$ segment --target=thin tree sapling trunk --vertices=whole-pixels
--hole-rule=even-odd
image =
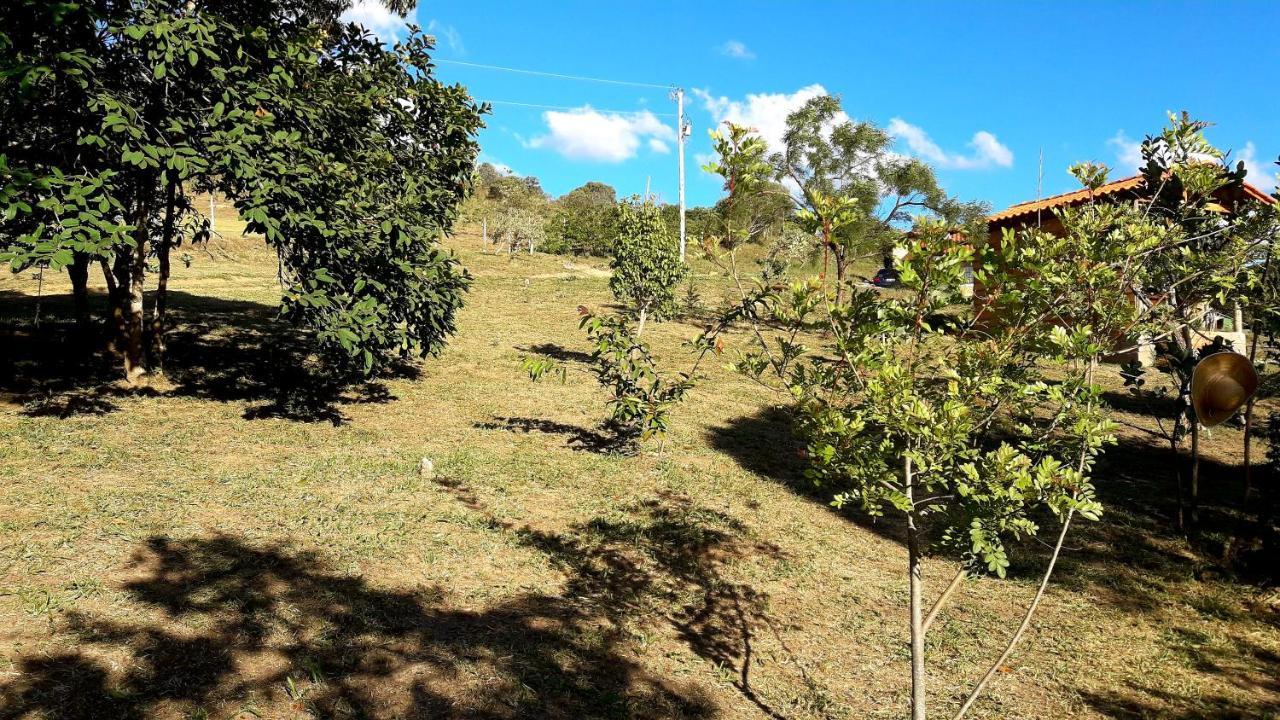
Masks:
[[[1190,415],[1191,453],[1190,465],[1188,518],[1191,529],[1197,528],[1199,521],[1199,471],[1200,467],[1199,446],[1199,430],[1200,424],[1190,400],[1190,376],[1183,382],[1180,400],[1187,407],[1192,407]],[[1188,358],[1194,358],[1195,353],[1192,332],[1189,321],[1185,320],[1185,313],[1179,313],[1183,316],[1182,333]]]
[[[116,279],[111,269],[110,264],[106,257],[99,257],[99,263],[107,289],[111,307],[115,308],[116,300],[117,286]]]
[[[836,281],[835,301],[837,306],[842,305],[843,293],[843,286],[847,265],[845,254],[840,248],[836,248],[834,253],[835,257]]]
[[[922,630],[926,635],[930,627],[938,615],[945,606],[952,596],[962,585],[967,576],[966,570],[962,566],[947,587],[935,602],[925,617]]]
[[[907,498],[910,509],[907,514],[907,537],[909,568],[911,662],[912,691],[911,696],[911,720],[926,720],[926,708],[924,654],[924,622],[922,616],[922,601],[923,587],[919,533],[914,505],[914,478],[911,458],[907,456],[904,460],[904,479]]]
[[[1254,494],[1252,478],[1252,459],[1251,455],[1253,414],[1256,398],[1256,392],[1247,399],[1244,415],[1243,459],[1244,469],[1244,498],[1247,502]],[[1256,361],[1261,331],[1260,313],[1254,310],[1251,326],[1252,333],[1248,358],[1251,366],[1256,366]],[[1272,259],[1271,251],[1268,252],[1262,273],[1264,286],[1267,281]]]
[[[1036,594],[1029,606],[1020,625],[1013,635],[1002,653],[965,699],[962,705],[953,716],[952,720],[961,720],[1011,655],[1029,627],[1047,588],[1059,558],[1075,512],[1074,508],[1068,510]],[[1095,356],[1090,358],[1086,371],[1086,383],[1092,385],[1099,358]],[[1087,447],[1081,447],[1076,471],[1083,473],[1089,456]]]
[[[1190,493],[1190,499],[1188,511],[1188,517],[1190,525],[1194,531],[1199,525],[1199,485],[1200,463],[1200,426],[1198,418],[1193,418],[1191,424],[1191,463],[1189,489]]]
[[[1040,585],[1020,625],[999,657],[967,697],[951,720],[960,720],[964,717],[978,698],[1012,653],[1026,632],[1041,601],[1056,565],[1074,514],[1074,509],[1068,511]]]

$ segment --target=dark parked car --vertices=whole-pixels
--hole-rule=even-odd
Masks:
[[[887,267],[879,270],[871,280],[871,284],[877,287],[889,288],[898,286],[900,281],[898,270]]]

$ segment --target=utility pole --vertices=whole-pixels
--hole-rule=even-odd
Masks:
[[[685,183],[685,140],[691,133],[691,126],[686,119],[683,111],[684,103],[684,93],[683,88],[676,87],[672,92],[677,105],[678,166],[679,170],[679,236],[680,258],[681,262],[685,261],[686,254]]]

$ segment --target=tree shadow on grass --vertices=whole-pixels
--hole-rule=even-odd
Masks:
[[[880,521],[852,511],[836,509],[831,503],[836,491],[814,483],[803,474],[807,464],[804,443],[797,437],[794,418],[789,408],[782,406],[767,406],[753,414],[732,419],[724,424],[709,428],[705,438],[711,447],[733,459],[743,469],[784,486],[801,496],[861,527],[905,546],[905,531],[899,523]]]
[[[1159,575],[1163,570],[1185,576],[1191,556],[1207,567],[1229,565],[1245,579],[1280,578],[1280,567],[1263,555],[1259,537],[1263,500],[1243,501],[1243,469],[1207,458],[1201,458],[1200,530],[1189,546],[1174,525],[1177,514],[1177,468],[1186,474],[1187,456],[1174,454],[1165,443],[1128,438],[1104,451],[1094,471],[1097,493],[1106,510],[1100,523],[1079,522],[1071,536],[1097,546],[1097,551],[1082,550],[1064,555],[1064,566],[1089,564],[1106,569],[1122,557],[1127,566]],[[829,505],[833,490],[816,486],[804,477],[805,461],[802,442],[795,437],[793,418],[786,407],[767,407],[751,415],[737,418],[707,431],[708,444],[736,461],[744,469],[781,484],[860,525],[888,538],[903,541],[894,523],[867,523],[856,514],[839,511]],[[1027,551],[1015,554],[1012,571],[1016,576],[1037,574],[1043,566],[1044,554],[1037,543],[1023,543]],[[1117,601],[1140,601],[1144,595],[1123,594]],[[1043,527],[1054,527],[1056,520],[1041,517]],[[1169,546],[1180,544],[1185,552],[1173,552]],[[1276,492],[1265,501],[1274,504]]]
[[[1242,468],[1202,458],[1199,532],[1188,541],[1175,527],[1177,500],[1176,467],[1185,470],[1187,460],[1164,445],[1129,438],[1105,451],[1093,474],[1105,514],[1099,522],[1076,520],[1053,579],[1054,587],[1064,587],[1136,615],[1156,615],[1171,603],[1184,604],[1209,617],[1243,622],[1223,626],[1224,637],[1242,649],[1250,643],[1241,631],[1253,620],[1280,626],[1280,617],[1270,610],[1243,608],[1234,595],[1218,596],[1219,591],[1251,584],[1275,583],[1280,576],[1280,553],[1274,552],[1276,528],[1259,525],[1260,501],[1243,502]],[[864,518],[829,507],[830,489],[815,487],[803,477],[805,461],[793,432],[792,418],[785,408],[768,408],[708,430],[708,443],[750,472],[782,484],[867,530],[901,543],[896,523],[869,523]],[[1196,697],[1162,698],[1154,691],[1148,696],[1094,697],[1098,708],[1130,708],[1118,717],[1262,717],[1257,708],[1233,708],[1228,700],[1201,703]],[[1280,694],[1280,657],[1264,649],[1240,650],[1241,663],[1216,662],[1201,669],[1234,684],[1259,683],[1258,678],[1273,678],[1268,690]],[[1043,572],[1049,551],[1042,543],[1023,541],[1011,552],[1010,578],[1035,579]],[[1042,533],[1054,533],[1060,525],[1053,517],[1040,517]],[[1153,708],[1187,707],[1185,714],[1161,714]]]
[[[762,633],[771,633],[786,654],[774,620],[767,613],[768,597],[748,584],[731,580],[726,571],[728,563],[750,556],[781,559],[784,553],[774,544],[751,539],[740,521],[724,513],[698,505],[686,496],[664,491],[651,498],[618,508],[616,512],[555,532],[524,526],[495,516],[469,489],[446,479],[439,482],[463,505],[484,517],[488,525],[513,535],[519,543],[544,553],[567,577],[564,595],[590,607],[616,627],[657,622],[666,622],[692,652],[713,666],[734,671],[734,687],[768,717],[785,717],[756,692],[752,682],[754,644]],[[793,667],[810,700],[826,692],[793,661]]]
[[[1136,415],[1164,418],[1172,418],[1178,406],[1178,400],[1177,395],[1172,393],[1161,396],[1142,397],[1124,390],[1109,390],[1102,393],[1102,400],[1110,407],[1115,410]]]
[[[1088,588],[1112,603],[1136,612],[1154,611],[1169,600],[1174,584],[1195,580],[1239,582],[1250,584],[1274,582],[1280,577],[1280,560],[1270,548],[1275,547],[1277,531],[1273,521],[1265,524],[1264,503],[1274,503],[1274,497],[1247,502],[1243,498],[1243,469],[1202,457],[1198,525],[1186,535],[1177,529],[1179,471],[1186,482],[1188,456],[1174,453],[1166,444],[1151,444],[1129,438],[1104,452],[1095,469],[1095,484],[1106,513],[1099,522],[1080,523],[1068,544],[1080,547],[1064,555],[1056,581]]]
[[[568,438],[566,445],[572,449],[601,454],[615,454],[628,455],[633,454],[639,449],[634,438],[612,431],[608,427],[596,430],[540,418],[494,416],[490,422],[476,423],[472,426],[477,429],[527,434],[531,432],[553,435],[562,435]]]
[[[521,594],[481,610],[459,609],[442,587],[400,592],[371,587],[363,579],[327,570],[321,557],[280,546],[256,547],[230,536],[176,540],[155,536],[138,550],[122,588],[130,610],[107,617],[77,612],[64,615],[61,631],[76,642],[74,649],[18,657],[15,677],[0,684],[0,718],[38,715],[56,720],[132,718],[157,715],[226,716],[247,710],[259,716],[406,718],[701,718],[716,715],[716,707],[697,689],[651,675],[621,650],[626,637],[601,614],[597,605],[569,596]]]
[[[1107,717],[1128,720],[1255,720],[1277,716],[1280,712],[1280,702],[1274,701],[1249,702],[1221,695],[1201,694],[1185,696],[1157,688],[1144,686],[1137,683],[1130,683],[1124,687],[1100,692],[1082,692],[1081,697],[1086,705]]]
[[[569,349],[555,343],[542,343],[526,347],[515,347],[517,351],[539,355],[562,362],[570,362],[584,364],[590,364],[593,358],[590,353]]]
[[[384,384],[327,371],[316,361],[307,335],[279,319],[277,306],[254,302],[222,299],[169,291],[172,327],[168,331],[164,381],[150,387],[132,388],[121,384],[118,364],[106,349],[108,335],[100,325],[91,327],[86,337],[69,319],[71,301],[68,295],[45,297],[40,302],[45,319],[35,328],[35,297],[0,290],[0,396],[22,405],[27,416],[103,415],[117,410],[119,398],[141,394],[187,397],[246,404],[245,419],[278,418],[304,422],[344,423],[341,406],[356,403],[385,403],[395,399]],[[414,378],[418,370],[404,365],[388,375]],[[97,318],[106,314],[105,297],[93,297]]]

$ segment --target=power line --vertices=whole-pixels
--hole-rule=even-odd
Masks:
[[[445,59],[438,59],[434,62],[492,70],[571,80],[638,87],[655,88],[665,90],[671,88],[670,84],[658,84],[589,77],[515,68]]]
[[[523,102],[499,100],[485,100],[488,104],[505,105],[563,111],[579,111],[585,108],[603,114],[628,115],[636,115],[649,114],[659,117],[676,117],[676,113],[657,113],[647,110],[616,110],[595,108],[587,105],[577,107],[540,104]]]

